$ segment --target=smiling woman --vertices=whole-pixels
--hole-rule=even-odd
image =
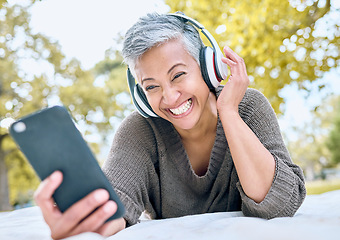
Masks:
[[[123,121],[115,135],[109,157],[103,166],[103,170],[125,206],[127,214],[121,219],[101,225],[107,217],[97,206],[107,204],[107,199],[99,196],[94,192],[78,202],[65,213],[61,213],[53,206],[52,195],[61,182],[60,176],[52,175],[42,183],[36,194],[37,201],[54,236],[67,236],[85,231],[99,232],[104,235],[110,235],[137,223],[142,212],[147,212],[153,220],[207,213],[241,211],[246,216],[269,218],[293,216],[304,200],[306,194],[302,170],[293,163],[283,141],[275,114],[268,101],[260,92],[254,89],[248,89],[249,82],[245,62],[230,47],[224,47],[225,58],[217,45],[212,48],[204,46],[197,29],[205,29],[198,23],[181,14],[153,14],[143,17],[127,31],[124,42],[123,53],[125,61],[129,65],[128,76],[132,96],[135,104],[142,102],[143,106],[136,106],[138,111],[131,114]],[[220,86],[218,82],[227,77],[226,73],[228,66],[231,72],[226,86]],[[80,210],[92,213],[83,220]],[[146,113],[153,112],[152,116]]]

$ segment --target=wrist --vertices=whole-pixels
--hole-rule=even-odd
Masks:
[[[226,132],[230,133],[230,131],[233,131],[238,124],[239,122],[243,121],[239,114],[239,112],[234,109],[227,109],[229,110],[224,110],[220,112],[219,113],[219,117],[221,121],[225,132],[228,133]]]
[[[228,119],[238,117],[236,118],[240,117],[239,114],[238,107],[234,107],[230,106],[226,107],[226,106],[224,107],[219,107],[218,110],[219,115],[221,119],[224,118]]]

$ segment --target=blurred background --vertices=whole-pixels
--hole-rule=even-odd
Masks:
[[[220,0],[216,1],[204,0],[127,0],[121,1],[99,0],[95,1],[79,0],[0,0],[0,211],[4,211],[34,205],[32,196],[39,182],[33,170],[8,134],[8,128],[14,120],[39,109],[57,104],[64,104],[73,116],[81,132],[96,155],[100,164],[105,160],[115,131],[123,118],[133,110],[126,82],[126,66],[122,63],[121,50],[123,37],[127,29],[141,16],[149,12],[163,13],[181,11],[203,24],[214,36],[221,47],[228,45],[245,60],[252,87],[264,93],[271,103],[278,117],[284,139],[290,151],[293,161],[301,166],[306,176],[307,194],[316,194],[340,188],[340,62],[339,57],[340,35],[340,1],[332,0]]]

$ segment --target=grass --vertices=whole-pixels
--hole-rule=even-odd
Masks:
[[[340,179],[336,179],[332,180],[322,180],[307,182],[306,183],[307,194],[310,195],[315,194],[319,194],[330,191],[336,190],[340,190]]]

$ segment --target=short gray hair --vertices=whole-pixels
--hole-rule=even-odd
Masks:
[[[162,44],[174,39],[183,39],[184,47],[191,56],[200,64],[199,57],[200,51],[204,45],[196,28],[190,24],[175,16],[164,14],[150,13],[145,16],[140,18],[127,32],[125,36],[122,53],[125,62],[129,67],[133,75],[135,66],[144,53],[153,47],[162,45]]]

